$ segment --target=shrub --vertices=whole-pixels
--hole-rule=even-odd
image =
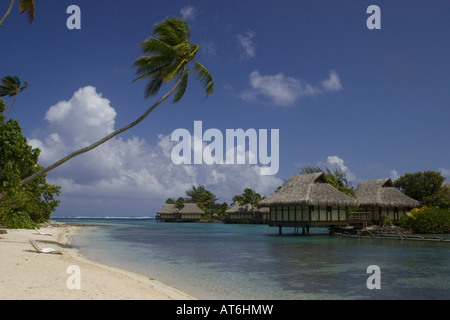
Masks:
[[[383,225],[389,226],[393,226],[394,224],[392,220],[388,217],[383,217],[382,224]]]
[[[28,213],[21,211],[17,212],[13,213],[15,214],[10,214],[3,216],[3,218],[1,222],[1,224],[10,229],[31,229],[37,226],[37,225],[30,217]]]
[[[437,207],[423,207],[420,209],[414,209],[409,212],[400,219],[400,226],[413,229],[414,233],[431,234],[437,234],[450,233],[450,210]]]

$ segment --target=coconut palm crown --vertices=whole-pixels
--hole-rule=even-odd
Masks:
[[[0,88],[0,97],[4,97],[6,96],[13,97],[14,100],[9,108],[8,113],[7,113],[5,118],[7,118],[15,103],[17,95],[28,87],[28,82],[24,80],[23,86],[21,86],[21,82],[17,76],[6,76],[0,80],[1,81]]]
[[[213,93],[214,86],[214,82],[213,78],[207,69],[201,64],[194,60],[199,48],[197,44],[190,43],[190,29],[186,22],[179,18],[169,18],[155,25],[153,32],[155,36],[147,39],[140,44],[144,53],[149,54],[138,58],[134,63],[139,77],[133,81],[144,79],[149,80],[145,90],[145,97],[155,96],[159,91],[163,84],[177,79],[177,86],[174,93],[173,101],[178,102],[183,96],[187,87],[189,75],[189,68],[191,61],[193,64],[193,70],[201,84],[204,86],[207,98]]]
[[[154,96],[158,93],[162,85],[176,79],[175,83],[170,90],[145,111],[140,117],[131,123],[113,132],[88,146],[82,148],[66,156],[49,166],[20,181],[20,184],[26,184],[54,169],[60,166],[74,157],[92,150],[121,133],[134,127],[144,120],[153,110],[174,93],[174,101],[177,102],[182,98],[186,90],[188,80],[190,63],[193,62],[193,70],[201,84],[204,86],[207,97],[213,93],[214,85],[214,81],[211,75],[205,67],[194,59],[199,49],[198,45],[190,43],[190,30],[188,26],[182,19],[176,18],[169,18],[155,25],[154,32],[155,36],[144,41],[140,44],[145,53],[150,53],[150,56],[143,56],[137,59],[134,63],[139,77],[134,80],[146,79],[150,80],[146,88],[145,93],[146,97]],[[0,194],[0,202],[5,195]]]

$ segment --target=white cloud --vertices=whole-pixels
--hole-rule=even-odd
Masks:
[[[400,176],[398,172],[396,171],[398,170],[393,169],[395,170],[391,170],[390,173],[390,179],[393,181],[397,180]]]
[[[275,75],[262,75],[257,71],[253,71],[249,76],[251,87],[251,89],[244,90],[239,96],[243,101],[264,101],[268,98],[273,105],[280,106],[291,106],[304,97],[314,97],[328,91],[337,91],[342,90],[342,86],[338,76],[334,71],[331,72],[329,78],[321,82],[317,85],[312,85],[305,82],[300,79],[284,75],[282,72]]]
[[[48,174],[48,181],[62,186],[62,194],[65,199],[79,199],[85,202],[90,200],[93,207],[103,199],[121,199],[125,202],[150,201],[158,207],[169,197],[184,196],[186,189],[196,184],[202,184],[223,201],[230,201],[233,196],[241,193],[247,187],[253,188],[262,194],[269,195],[281,184],[281,180],[273,176],[260,176],[259,166],[241,165],[175,165],[171,159],[171,151],[176,142],[170,141],[170,134],[159,134],[157,142],[153,145],[148,144],[144,139],[137,137],[126,139],[116,137],[95,149],[71,160]],[[113,130],[116,113],[110,102],[99,94],[94,87],[85,87],[77,91],[69,101],[62,101],[49,108],[46,117],[48,124],[47,128],[28,141],[30,144],[41,149],[40,164],[47,166],[85,145],[96,141]]]
[[[244,50],[243,54],[241,56],[241,60],[244,59],[249,59],[255,57],[256,51],[256,47],[254,42],[253,39],[256,35],[254,31],[250,30],[248,30],[245,35],[238,34],[237,37],[239,43]]]
[[[196,8],[190,5],[187,5],[180,9],[180,14],[181,14],[183,19],[186,20],[194,20],[196,16],[197,10]]]
[[[440,168],[439,171],[441,174],[443,176],[447,178],[450,178],[450,169],[448,168]]]
[[[339,91],[343,89],[343,87],[339,78],[335,71],[331,71],[330,75],[328,79],[321,82],[323,89],[331,91]]]
[[[356,175],[350,171],[348,167],[344,164],[344,160],[341,158],[337,156],[328,156],[327,159],[326,164],[330,165],[331,166],[330,170],[334,167],[338,168],[339,169],[346,174],[347,181],[354,183],[356,182]]]

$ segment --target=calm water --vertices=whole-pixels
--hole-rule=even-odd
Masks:
[[[147,219],[135,220],[119,219],[81,220],[75,222],[98,223],[103,225],[83,227],[78,235],[73,238],[73,245],[89,258],[105,264],[143,273],[191,294],[200,299],[444,299],[450,299],[450,243],[369,239],[351,239],[327,236],[327,229],[311,229],[312,235],[306,237],[289,235],[294,229],[285,228],[283,237],[277,235],[278,229],[262,225],[239,225],[188,223],[162,223]],[[381,289],[368,290],[366,283],[369,275],[366,268],[371,265],[378,265],[381,271]],[[58,219],[67,222],[75,221]]]

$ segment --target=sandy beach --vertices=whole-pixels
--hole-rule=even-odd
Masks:
[[[100,264],[89,260],[84,257],[75,249],[70,246],[71,236],[76,233],[79,227],[67,225],[63,226],[41,228],[40,232],[52,235],[43,235],[34,230],[7,230],[7,234],[0,234],[0,300],[26,300],[33,299],[46,300],[50,299],[67,300],[188,300],[195,299],[187,294],[144,275]],[[50,247],[61,252],[63,254],[52,254],[38,253],[29,242],[33,238],[42,249]]]

